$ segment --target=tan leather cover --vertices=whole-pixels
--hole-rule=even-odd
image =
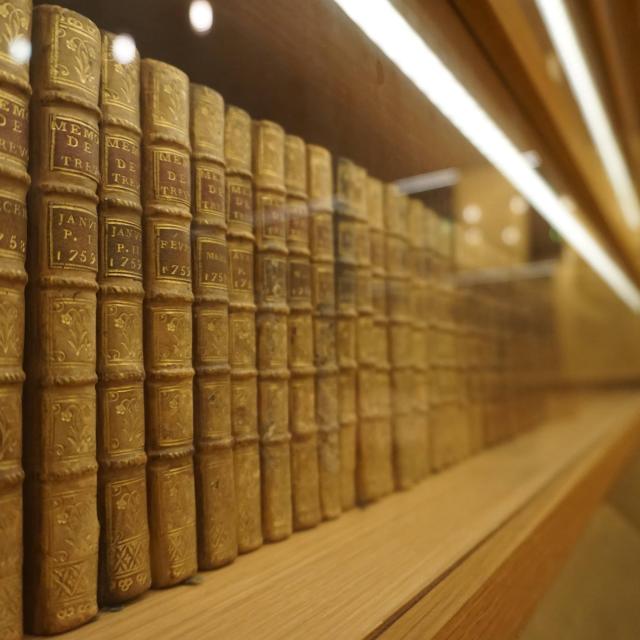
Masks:
[[[336,346],[339,375],[338,404],[340,431],[341,466],[341,503],[343,511],[354,507],[356,500],[356,485],[355,481],[356,459],[357,389],[357,269],[356,232],[358,221],[356,209],[355,186],[357,168],[349,159],[339,158],[336,171],[337,179],[335,225],[334,229],[336,258]]]
[[[332,161],[330,153],[325,148],[307,144],[308,188],[309,192],[311,264],[314,362],[316,369],[315,414],[318,431],[318,461],[321,511],[323,519],[333,519],[341,514],[340,431],[338,419],[338,372],[336,354],[336,318],[334,272],[333,191]]]
[[[98,333],[98,431],[97,446],[99,466],[98,502],[101,527],[99,577],[99,595],[102,602],[113,604],[134,598],[148,589],[151,583],[147,507],[144,405],[143,312],[141,197],[140,191],[141,142],[139,96],[140,84],[140,63],[138,55],[130,64],[117,63],[112,54],[114,34],[102,33],[102,72],[100,102],[103,116],[101,130],[101,176],[99,212]]]
[[[194,389],[196,461],[196,491],[198,522],[198,555],[200,568],[215,568],[233,561],[237,554],[237,526],[231,419],[229,345],[229,268],[226,231],[224,136],[224,100],[218,93],[204,86],[191,84],[192,203],[193,213],[192,236],[193,283],[195,298],[193,318],[194,360],[196,375]]]
[[[354,178],[354,212],[357,218],[355,229],[356,257],[357,276],[356,283],[356,306],[358,314],[356,336],[358,369],[357,374],[357,411],[358,417],[357,432],[356,479],[357,498],[359,502],[364,503],[378,499],[387,492],[385,473],[391,463],[385,460],[385,453],[387,449],[378,414],[375,382],[377,378],[375,346],[373,342],[374,334],[374,319],[371,252],[368,213],[369,197],[366,171],[360,167],[356,167]]]
[[[371,270],[372,325],[370,342],[371,346],[374,376],[369,390],[374,416],[375,449],[376,457],[370,463],[375,465],[376,481],[376,498],[392,492],[394,487],[390,394],[390,378],[387,299],[386,284],[386,254],[384,224],[384,195],[382,182],[370,177],[367,180],[367,207]]]
[[[0,458],[0,583],[0,637],[15,640],[22,637],[22,572],[23,552],[22,529],[23,520],[22,505],[22,402],[24,330],[24,290],[26,279],[25,261],[27,237],[27,218],[26,195],[29,184],[27,169],[29,153],[29,65],[13,59],[9,53],[10,44],[15,37],[31,38],[31,0],[12,0],[4,3],[0,31],[0,304],[2,311],[0,318]]]
[[[231,375],[231,411],[234,442],[234,468],[238,523],[237,536],[239,553],[246,553],[262,545],[260,464],[257,419],[257,386],[254,281],[254,218],[251,161],[251,120],[246,112],[230,105],[226,112],[225,126],[226,194],[228,228],[227,233],[229,261],[229,340]]]
[[[158,61],[146,59],[142,61],[141,73],[142,83],[144,268],[145,301],[144,306],[144,329],[146,380],[146,443],[148,456],[149,512],[151,539],[151,565],[153,586],[157,588],[169,586],[185,580],[197,572],[196,518],[193,458],[192,278],[191,273],[191,183],[189,125],[189,83],[186,75],[174,67]]]
[[[408,254],[408,198],[400,195],[395,185],[385,185],[386,268],[387,280],[387,299],[389,319],[389,340],[391,371],[391,399],[393,426],[395,483],[397,489],[407,489],[416,482],[416,449],[413,413],[413,361],[411,351],[411,339],[412,333],[409,289],[410,277]]]
[[[25,468],[27,475],[25,509],[25,599],[27,631],[38,634],[52,634],[75,628],[94,617],[97,612],[98,521],[97,514],[96,409],[96,328],[98,249],[97,189],[99,178],[99,128],[100,32],[92,22],[71,11],[43,4],[33,12],[33,54],[31,70],[34,95],[31,107],[31,172],[33,183],[29,201],[29,313],[26,356],[27,378],[25,405]]]
[[[452,290],[451,277],[449,221],[435,215],[431,222],[430,234],[433,238],[432,270],[433,272],[432,297],[433,319],[430,330],[431,357],[430,370],[430,383],[433,393],[431,405],[432,466],[436,470],[440,470],[454,463],[456,459],[456,413],[455,404],[456,382],[456,333],[451,313],[452,309]]]
[[[306,146],[301,138],[288,135],[285,140],[285,183],[287,191],[287,246],[289,250],[288,263],[288,304],[290,312],[288,324],[288,362],[291,376],[289,384],[289,427],[292,438],[291,447],[291,468],[293,523],[294,529],[303,529],[315,526],[321,520],[318,463],[318,442],[315,409],[315,379],[309,238],[310,228],[307,188]]]
[[[417,450],[415,476],[416,483],[428,474],[430,464],[429,460],[428,405],[428,365],[426,347],[429,308],[427,276],[428,268],[426,259],[427,249],[427,241],[426,210],[424,205],[419,199],[409,199],[409,257],[411,277],[410,296],[412,328],[411,339],[411,351],[413,359],[413,406],[415,439]]]
[[[289,377],[287,347],[287,234],[284,175],[284,133],[280,125],[267,121],[254,122],[253,149],[255,228],[257,250],[255,272],[256,302],[257,306],[256,325],[258,373],[258,422],[260,438],[262,485],[262,528],[266,541],[277,541],[289,536],[292,530],[291,482],[288,386]]]

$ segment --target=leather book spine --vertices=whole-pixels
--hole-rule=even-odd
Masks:
[[[25,311],[24,291],[27,278],[25,264],[27,236],[27,215],[26,198],[30,180],[27,170],[29,155],[29,99],[31,93],[28,62],[11,56],[11,47],[17,38],[29,42],[31,37],[31,0],[10,0],[3,5],[4,13],[0,26],[0,300],[3,312],[0,318],[0,413],[3,417],[0,429],[0,586],[0,637],[15,640],[22,638],[23,617],[22,604],[23,526],[22,413],[23,360]]]
[[[447,430],[447,464],[455,464],[467,456],[469,435],[466,408],[466,400],[464,396],[464,369],[461,358],[462,328],[457,315],[458,307],[459,290],[455,278],[456,273],[454,255],[455,227],[450,220],[444,220],[441,227],[442,233],[442,251],[445,265],[444,294],[447,341],[450,345],[446,360],[448,365],[446,391],[447,395],[446,412],[449,426]]]
[[[412,325],[411,344],[411,351],[413,359],[413,403],[415,438],[417,450],[416,458],[415,481],[418,481],[427,475],[429,470],[428,433],[428,368],[426,356],[426,340],[428,309],[426,250],[426,211],[422,201],[412,198],[409,203],[409,257],[411,273],[410,297]]]
[[[138,55],[128,64],[119,63],[113,56],[114,34],[102,33],[102,71],[100,97],[102,113],[100,166],[101,176],[99,211],[99,286],[97,324],[98,345],[97,362],[98,376],[97,395],[98,427],[97,431],[98,475],[98,512],[101,525],[99,575],[99,596],[102,603],[113,604],[132,599],[147,590],[151,583],[147,510],[144,400],[142,245],[140,168],[141,164],[141,139],[139,97],[140,83],[140,63]]]
[[[196,374],[194,386],[194,422],[197,524],[198,534],[198,564],[201,569],[216,568],[232,562],[237,555],[237,525],[231,418],[229,345],[229,269],[225,196],[224,125],[224,102],[220,94],[204,86],[191,84],[192,206],[193,216],[192,233],[193,287],[195,296],[193,315],[194,365]]]
[[[260,547],[262,543],[261,506],[261,478],[257,420],[257,385],[254,280],[254,216],[251,159],[251,119],[246,112],[230,105],[226,110],[225,131],[227,233],[229,264],[229,352],[231,372],[231,420],[234,443],[234,469],[237,510],[237,540],[239,553],[245,553]]]
[[[450,364],[447,360],[449,336],[445,313],[446,297],[444,281],[446,277],[441,242],[441,228],[443,223],[440,217],[436,215],[431,219],[430,235],[432,239],[432,300],[433,316],[430,329],[430,342],[432,346],[430,365],[430,381],[433,392],[431,408],[432,462],[432,467],[437,471],[446,467],[448,463],[447,444],[450,421],[447,415],[447,370]]]
[[[337,518],[341,512],[340,431],[338,416],[338,373],[336,347],[335,267],[333,231],[333,180],[331,155],[325,148],[307,144],[308,189],[309,193],[311,268],[311,294],[312,302],[314,363],[316,371],[315,384],[315,418],[318,430],[318,462],[321,512],[323,519]]]
[[[497,443],[495,431],[496,426],[494,406],[494,367],[495,337],[493,317],[493,302],[490,290],[485,286],[483,293],[483,351],[482,384],[484,437],[487,445],[491,446]]]
[[[341,504],[343,510],[351,509],[356,504],[356,483],[355,479],[356,463],[357,391],[357,270],[356,231],[358,223],[357,213],[354,209],[355,195],[354,191],[357,167],[349,160],[342,158],[338,160],[336,171],[337,185],[334,237],[335,241],[336,273],[336,348],[339,373],[338,407],[339,413],[341,462]]]
[[[289,419],[289,378],[287,340],[287,323],[289,310],[287,303],[287,242],[286,201],[284,177],[284,132],[280,126],[268,121],[254,122],[253,155],[256,250],[255,280],[257,309],[256,324],[258,375],[258,426],[260,438],[262,485],[262,529],[266,541],[277,541],[288,537],[292,531],[291,481]]]
[[[462,269],[460,249],[461,230],[459,225],[455,224],[451,227],[451,275],[453,283],[453,305],[452,314],[456,337],[456,347],[455,358],[457,374],[456,393],[456,422],[458,430],[456,460],[462,460],[470,456],[472,447],[472,431],[469,408],[467,345],[468,334],[467,323],[468,318],[465,307],[465,300],[466,292],[459,278]]]
[[[45,4],[33,11],[33,36],[30,168],[33,183],[29,198],[28,306],[25,411],[25,599],[27,631],[36,634],[51,634],[70,630],[92,619],[97,614],[97,576],[99,529],[97,511],[96,413],[96,330],[98,251],[97,187],[99,180],[99,92],[101,49],[100,32],[94,24],[75,12]]]
[[[369,341],[373,366],[373,377],[368,385],[373,416],[372,422],[375,436],[375,457],[370,463],[374,465],[376,477],[375,497],[381,497],[393,491],[394,486],[390,396],[390,378],[386,278],[386,256],[383,212],[384,208],[383,185],[379,180],[367,178],[367,208],[371,271],[371,287],[372,321]],[[367,387],[358,391],[367,393]]]
[[[387,278],[387,297],[389,324],[388,328],[391,371],[391,402],[392,412],[395,484],[397,489],[407,489],[415,483],[416,475],[416,450],[413,407],[413,361],[411,353],[412,326],[410,313],[409,294],[410,281],[408,235],[408,198],[400,195],[395,185],[387,185],[385,189],[386,270]]]
[[[481,305],[482,296],[476,286],[471,285],[467,291],[468,332],[469,330],[468,345],[469,389],[469,407],[472,435],[472,452],[478,452],[484,448],[483,403],[481,383],[482,357],[482,338]]]
[[[432,330],[432,342],[433,348],[431,372],[431,382],[436,396],[433,403],[432,420],[433,450],[432,455],[434,469],[441,470],[451,465],[456,459],[456,433],[457,429],[455,410],[456,378],[456,363],[455,359],[456,337],[451,313],[452,305],[452,291],[448,244],[449,240],[448,221],[436,216],[432,229],[434,248],[433,260],[434,270],[433,302],[435,314]]]
[[[441,315],[440,295],[442,272],[438,243],[440,219],[434,210],[427,210],[427,247],[429,266],[427,283],[429,294],[428,336],[427,341],[429,378],[428,376],[429,392],[429,440],[430,462],[432,470],[436,471],[442,469],[444,465],[441,459],[441,415],[440,362],[439,353],[442,343],[440,339]]]
[[[289,383],[289,427],[291,435],[291,470],[293,526],[295,530],[311,528],[321,521],[318,467],[318,440],[315,410],[315,378],[309,237],[310,233],[307,181],[306,145],[301,138],[288,135],[285,139],[285,185],[287,190],[286,217],[287,224],[288,270],[287,278],[289,315],[288,330],[288,364],[291,377]]]
[[[442,459],[441,430],[442,421],[441,416],[441,405],[440,372],[441,366],[439,354],[442,343],[440,338],[441,318],[441,289],[442,269],[438,243],[440,219],[436,212],[430,212],[428,236],[429,240],[430,268],[429,286],[431,302],[431,312],[429,318],[429,344],[431,348],[429,354],[429,383],[431,391],[430,400],[430,438],[431,466],[434,471],[440,471],[444,466]]]
[[[197,570],[195,488],[194,482],[192,328],[191,197],[189,119],[189,82],[187,76],[174,67],[155,60],[146,59],[141,62],[142,100],[143,168],[144,306],[144,344],[146,375],[146,444],[149,461],[147,468],[152,582],[155,588],[171,586],[191,577]]]
[[[358,366],[356,383],[357,403],[356,468],[356,483],[357,499],[359,503],[367,503],[379,499],[384,493],[384,484],[382,474],[383,464],[383,445],[380,438],[375,396],[376,362],[372,341],[373,333],[372,266],[368,213],[367,175],[364,169],[356,166],[354,174],[354,213],[357,219],[355,228],[356,264],[356,301],[357,319],[356,336],[357,362]]]

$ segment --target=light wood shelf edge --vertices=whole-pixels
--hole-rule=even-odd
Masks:
[[[582,403],[577,415],[559,419],[504,445],[491,449],[455,468],[431,478],[412,491],[394,495],[371,507],[344,514],[340,519],[245,556],[223,570],[203,574],[203,584],[150,593],[118,613],[103,613],[96,622],[63,636],[70,640],[104,640],[111,637],[144,639],[237,638],[356,638],[386,634],[390,637],[508,637],[524,619],[580,531],[583,522],[633,450],[640,444],[640,396],[626,392],[593,395]],[[540,555],[541,544],[548,546],[548,553]],[[501,618],[497,627],[490,621]],[[532,593],[518,594],[531,587]]]
[[[384,638],[419,639],[432,638],[449,639],[516,638],[540,599],[563,564],[594,510],[626,464],[640,447],[640,415],[635,414],[628,420],[620,424],[624,429],[612,429],[603,440],[567,468],[495,533],[466,558],[403,614],[371,635]]]

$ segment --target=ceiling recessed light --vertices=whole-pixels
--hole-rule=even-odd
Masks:
[[[516,215],[523,215],[529,210],[529,206],[523,197],[517,194],[512,196],[509,202],[509,208],[512,213]]]
[[[462,216],[464,221],[468,224],[476,224],[480,222],[482,218],[482,209],[476,204],[469,204],[464,207],[462,211]]]
[[[506,227],[502,230],[501,235],[502,242],[506,245],[511,247],[515,246],[519,244],[521,240],[521,231],[516,227],[511,225]]]
[[[206,0],[192,0],[189,10],[189,17],[190,23],[194,31],[200,34],[204,34],[210,31],[213,25],[213,10],[211,4]]]

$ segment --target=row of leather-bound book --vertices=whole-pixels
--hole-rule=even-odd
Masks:
[[[365,169],[285,132],[274,122],[256,121],[208,87],[193,85],[180,70],[156,60],[117,61],[112,36],[77,13],[55,6],[31,7],[29,0],[7,0],[0,7],[0,638],[20,638],[25,628],[36,635],[66,631],[93,619],[100,605],[127,602],[152,587],[168,587],[260,547],[420,481],[424,477],[522,429],[539,418],[540,379],[551,333],[544,304],[533,304],[524,291],[462,286],[454,280],[453,225],[392,186],[367,176]],[[33,44],[30,64],[15,57],[15,44],[21,37]]]

